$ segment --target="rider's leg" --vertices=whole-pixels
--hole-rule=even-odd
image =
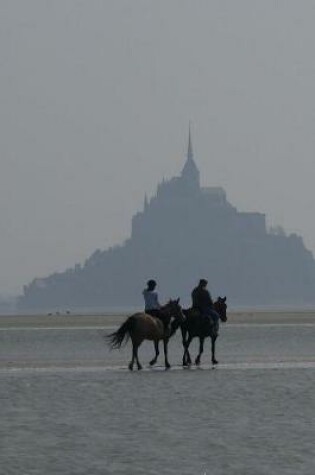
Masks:
[[[159,310],[157,309],[152,309],[148,310],[145,310],[145,313],[153,317],[158,318],[159,318]]]
[[[211,324],[210,311],[211,310],[208,310],[201,313],[201,318],[202,324],[206,325],[208,327],[209,324]]]
[[[211,323],[216,334],[218,337],[219,325],[220,315],[213,309],[211,309],[210,314]]]
[[[210,317],[212,318],[215,323],[217,323],[219,321],[220,317],[218,313],[214,309],[210,309],[209,312]]]

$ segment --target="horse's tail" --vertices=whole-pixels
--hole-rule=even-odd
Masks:
[[[130,316],[119,328],[115,333],[109,334],[106,338],[111,348],[114,349],[121,348],[122,344],[126,344],[134,327],[136,320],[135,321],[135,316]]]

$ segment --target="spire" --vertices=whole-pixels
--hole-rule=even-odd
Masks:
[[[193,160],[193,152],[192,143],[191,134],[191,130],[190,121],[189,124],[189,130],[188,147],[187,156],[188,160]]]
[[[188,142],[187,159],[184,165],[181,175],[185,182],[191,186],[193,186],[199,188],[200,184],[199,171],[197,167],[193,158],[193,151],[191,134],[191,130],[190,121],[189,123],[189,131]]]

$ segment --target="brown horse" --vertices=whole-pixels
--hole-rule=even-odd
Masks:
[[[130,370],[133,370],[134,361],[136,360],[138,370],[143,369],[138,358],[138,348],[144,340],[149,340],[154,341],[156,353],[155,358],[150,362],[150,366],[155,363],[159,354],[158,347],[159,340],[163,340],[164,346],[165,366],[167,369],[171,367],[168,360],[168,342],[170,337],[173,332],[164,327],[163,320],[168,325],[171,323],[178,327],[183,322],[185,318],[182,312],[181,306],[179,304],[179,299],[175,300],[171,300],[165,305],[161,307],[160,311],[163,321],[158,318],[153,317],[143,312],[133,314],[122,324],[118,330],[107,337],[111,348],[120,348],[122,344],[127,342],[130,336],[132,343],[132,359],[128,366]]]

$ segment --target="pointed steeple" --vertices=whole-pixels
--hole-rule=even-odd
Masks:
[[[189,130],[188,145],[187,158],[193,160],[193,150],[192,145],[191,132],[190,121],[189,124]]]
[[[200,184],[200,180],[199,171],[195,163],[193,156],[193,151],[191,134],[191,130],[190,123],[189,124],[188,149],[187,152],[187,159],[183,168],[181,176],[185,181],[185,182],[191,186],[196,186],[199,188]]]

